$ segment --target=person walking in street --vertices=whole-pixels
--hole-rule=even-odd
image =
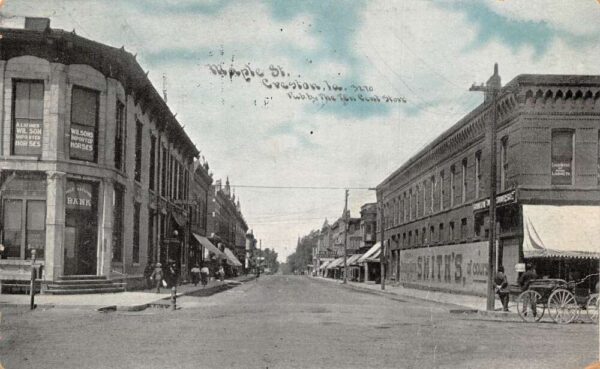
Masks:
[[[498,295],[502,304],[503,311],[508,312],[509,296],[508,283],[506,275],[504,273],[504,266],[499,266],[497,272],[495,276],[494,281],[496,288],[496,292]]]
[[[203,287],[206,287],[208,280],[210,272],[208,267],[206,265],[202,265],[204,266],[200,269],[200,276]]]
[[[223,266],[221,265],[218,270],[218,276],[220,281],[223,282],[224,280],[225,272]]]
[[[163,282],[163,272],[161,263],[157,263],[155,268],[152,274],[151,273],[151,278],[154,282],[156,289],[156,293],[160,293],[160,289],[161,285]]]
[[[195,264],[195,265],[191,270],[191,276],[192,282],[196,287],[200,280],[200,278],[201,270],[198,265],[199,264]]]
[[[167,270],[167,280],[168,286],[169,288],[177,285],[177,271],[176,266],[174,262],[170,263],[169,264]]]

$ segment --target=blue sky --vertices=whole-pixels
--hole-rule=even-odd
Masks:
[[[600,23],[600,5],[596,0],[564,1],[554,0],[420,1],[257,1],[170,0],[122,1],[4,0],[2,24],[8,24],[20,15],[52,17],[52,27],[73,30],[85,37],[134,52],[159,91],[165,74],[170,106],[213,169],[215,178],[229,177],[233,185],[373,187],[402,163],[481,102],[483,97],[467,90],[472,83],[486,81],[498,61],[503,84],[522,73],[551,73],[598,74]],[[293,251],[297,237],[342,214],[343,190],[300,191],[236,188],[246,218],[265,247],[274,247],[283,257]],[[289,99],[286,91],[266,88],[257,77],[248,82],[211,75],[206,64],[218,64],[226,68],[282,66],[295,79],[324,85],[325,81],[346,87],[346,92],[356,97],[351,85],[371,87],[370,95],[404,97],[407,103],[329,102]],[[355,190],[350,192],[350,209],[355,216],[361,204],[375,199],[372,192]]]

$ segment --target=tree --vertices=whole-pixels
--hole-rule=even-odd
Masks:
[[[261,266],[264,268],[268,268],[272,273],[276,273],[279,268],[279,263],[277,260],[278,254],[274,250],[267,248],[263,250],[257,250],[257,255],[261,257]]]
[[[309,234],[304,236],[299,239],[294,253],[288,256],[287,261],[289,268],[289,273],[300,273],[306,270],[306,266],[312,263],[312,252],[313,248],[317,246],[319,235],[319,230],[312,230]]]

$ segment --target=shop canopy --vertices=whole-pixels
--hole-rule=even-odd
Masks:
[[[331,263],[325,268],[330,269],[341,266],[339,265],[342,264],[343,264],[343,257],[340,257],[331,262]]]
[[[224,252],[227,258],[227,260],[228,264],[229,264],[236,267],[240,267],[243,265],[242,264],[239,260],[233,253],[229,248],[224,248]]]
[[[524,227],[523,252],[525,258],[540,257],[598,258],[600,254],[600,206],[560,206],[538,205],[523,205],[523,229]]]
[[[355,255],[351,255],[347,260],[347,264],[350,265],[357,265],[357,261],[358,261],[361,256],[362,258],[362,254],[353,254]]]
[[[325,261],[321,263],[319,270],[322,270],[326,268],[332,261],[330,260],[326,261]]]
[[[227,258],[227,256],[222,252],[204,236],[201,236],[195,233],[192,233],[194,237],[200,244],[211,252],[215,254],[220,258]]]
[[[381,243],[377,242],[364,254],[357,260],[358,265],[368,261],[370,262],[377,261],[379,260],[374,260],[379,257],[381,247]]]

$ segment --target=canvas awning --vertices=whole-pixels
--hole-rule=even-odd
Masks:
[[[330,260],[326,261],[325,261],[321,263],[319,270],[322,270],[326,268],[332,261]]]
[[[357,261],[362,257],[362,254],[353,254],[355,255],[351,255],[347,260],[347,265],[357,265]]]
[[[229,248],[224,248],[224,252],[227,258],[227,260],[228,264],[229,264],[236,267],[240,267],[243,265],[242,264],[233,253]]]
[[[598,258],[600,254],[600,206],[561,206],[539,205],[523,205],[523,229],[524,233],[523,246],[524,257],[528,258],[535,257],[560,257],[583,258]]]
[[[370,259],[372,259],[379,256],[380,248],[381,250],[381,243],[377,242],[364,254],[357,260],[357,263],[361,264],[367,261],[373,261]]]
[[[223,258],[227,258],[227,256],[222,252],[204,236],[201,236],[195,233],[192,233],[194,237],[200,244],[211,252],[217,255],[218,257]]]
[[[343,263],[343,257],[340,257],[331,262],[326,268],[329,269],[337,267],[341,264]]]

